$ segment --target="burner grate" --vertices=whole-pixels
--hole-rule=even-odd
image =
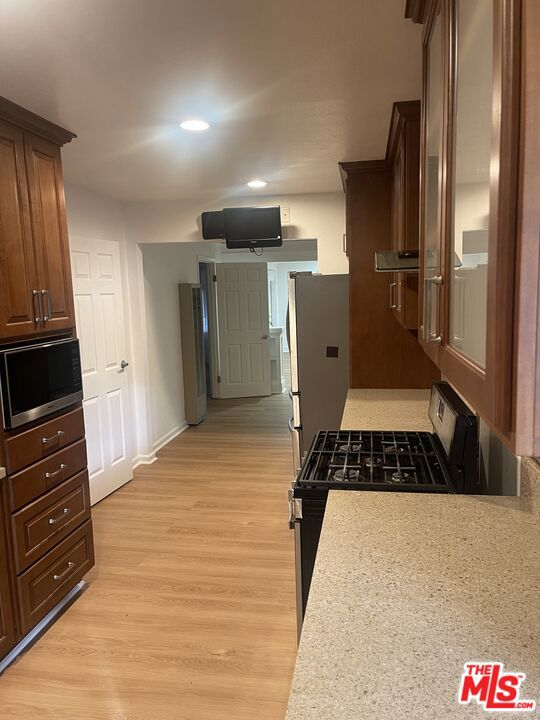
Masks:
[[[372,431],[321,431],[316,437],[298,480],[299,484],[307,486],[346,487],[355,487],[359,489],[383,489],[449,491],[452,487],[430,433],[420,432]]]

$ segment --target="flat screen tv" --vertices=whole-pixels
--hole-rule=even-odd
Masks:
[[[223,209],[226,246],[231,249],[238,248],[251,248],[278,247],[282,245],[282,236],[280,206],[274,207],[257,207],[227,208]]]

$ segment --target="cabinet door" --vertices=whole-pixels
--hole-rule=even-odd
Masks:
[[[35,332],[38,328],[36,318],[39,314],[37,293],[38,285],[35,270],[35,263],[29,213],[24,152],[23,133],[16,127],[0,121],[0,274],[2,278],[0,285],[0,339],[15,337]]]
[[[16,633],[12,605],[12,595],[9,578],[6,554],[6,539],[4,517],[4,510],[1,492],[0,495],[0,659],[6,656],[16,643]]]
[[[44,324],[45,330],[70,329],[75,326],[68,236],[60,148],[46,140],[30,134],[26,132],[25,137],[26,161],[30,198],[32,231],[35,245],[37,266],[43,303]]]
[[[404,231],[405,227],[405,193],[404,156],[403,133],[401,133],[400,138],[397,144],[394,158],[392,178],[392,250],[398,252],[405,249]],[[397,320],[404,326],[404,273],[393,273],[390,288],[390,305]]]
[[[441,221],[441,175],[443,112],[443,45],[442,18],[439,4],[434,2],[432,14],[426,26],[423,48],[424,84],[423,98],[421,180],[420,266],[420,315],[419,320],[420,326],[419,339],[430,358],[438,365],[441,334],[440,307],[441,303],[441,260],[440,243]]]
[[[496,3],[491,0],[446,0],[450,41],[448,129],[445,204],[443,236],[445,248],[444,269],[444,310],[443,343],[440,353],[440,366],[443,373],[484,417],[504,432],[509,426],[511,409],[512,295],[515,230],[514,226],[516,186],[514,168],[517,163],[517,117],[516,88],[512,80],[515,65],[510,28],[517,26],[517,2],[506,0]]]

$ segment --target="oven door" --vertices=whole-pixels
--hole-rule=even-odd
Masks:
[[[309,593],[324,516],[326,500],[318,499],[294,498],[294,488],[290,488],[289,493],[289,527],[294,530],[295,542],[296,607],[297,615],[297,631],[298,641],[300,640],[302,625],[307,606]]]

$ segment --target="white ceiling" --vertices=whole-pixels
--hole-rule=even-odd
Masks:
[[[376,159],[384,154],[392,101],[420,97],[420,27],[403,18],[405,0],[116,0],[0,0],[0,94],[77,133],[78,139],[64,149],[66,179],[114,197],[132,200],[215,197],[246,193],[243,184],[254,176],[263,177],[271,183],[264,192],[274,194],[339,191],[338,160]],[[178,127],[179,121],[196,114],[212,122],[212,130],[200,135],[187,134]]]

